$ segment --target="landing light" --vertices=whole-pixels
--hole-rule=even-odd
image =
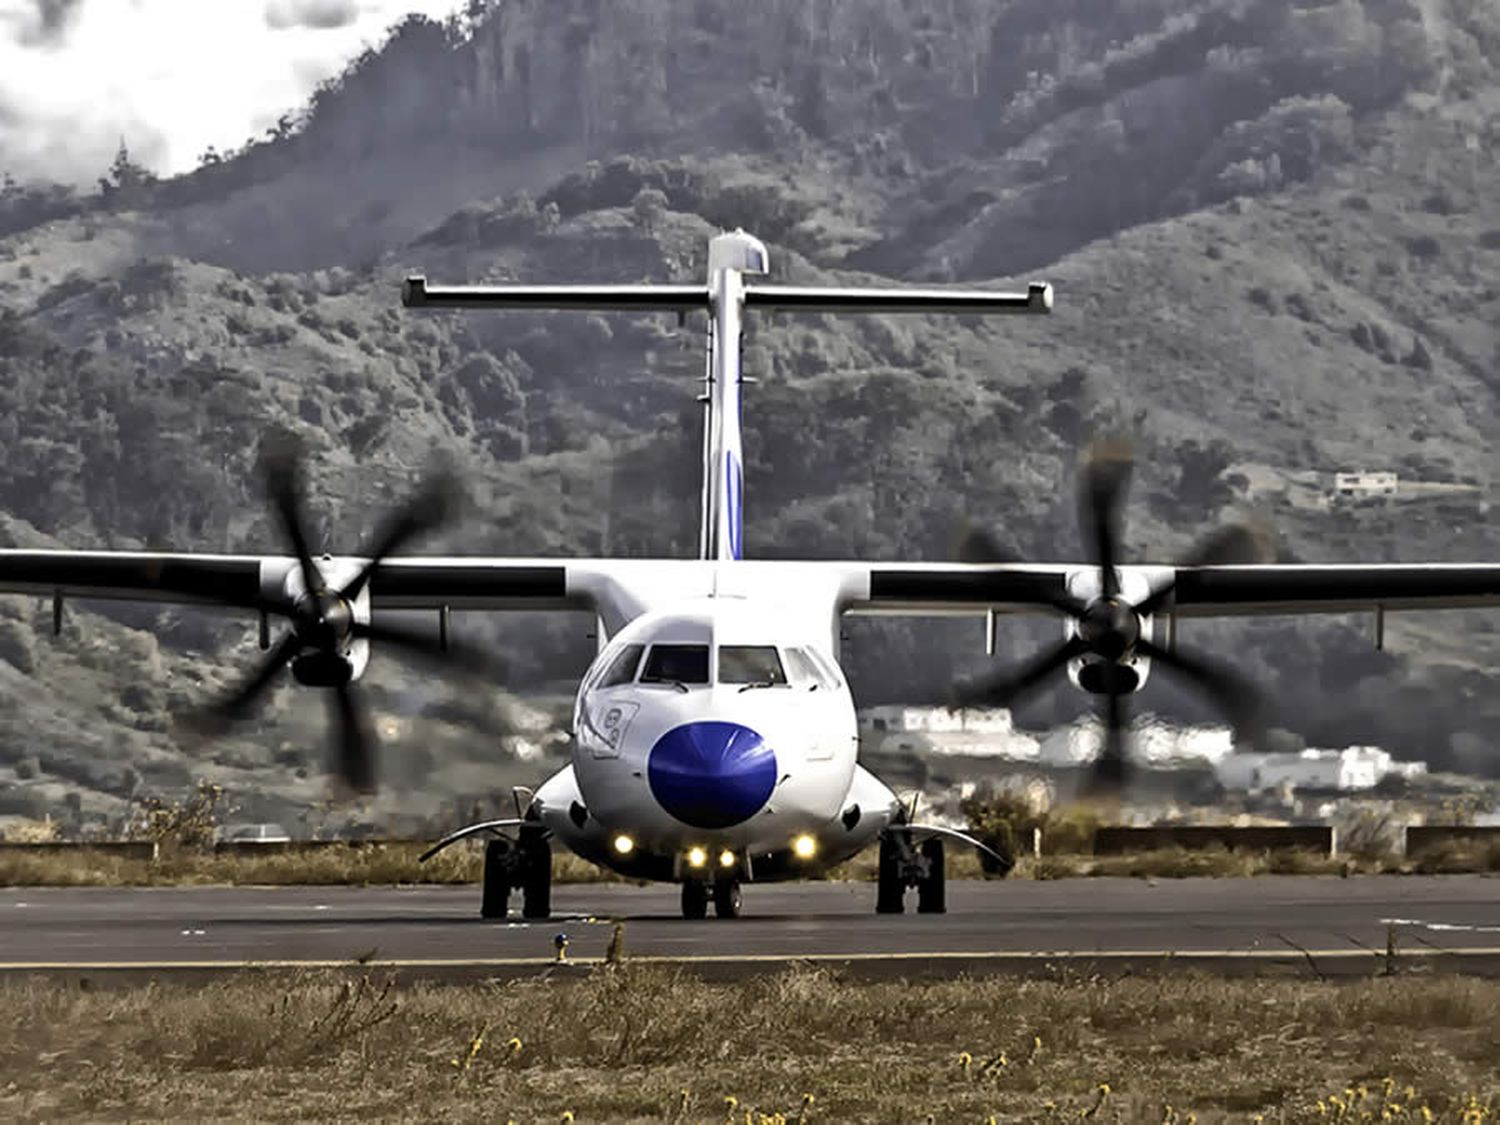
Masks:
[[[706,850],[701,847],[695,846],[689,850],[687,857],[690,866],[696,868],[700,868],[706,865],[708,857]]]
[[[720,852],[719,861],[720,866],[724,868],[730,868],[734,866],[736,862],[736,855],[731,851],[726,849]]]
[[[817,849],[817,841],[813,836],[805,834],[795,838],[792,845],[794,854],[798,859],[807,860],[813,858]]]
[[[616,836],[613,841],[613,846],[616,853],[622,856],[628,856],[634,851],[635,843],[633,839],[627,835],[622,834]]]

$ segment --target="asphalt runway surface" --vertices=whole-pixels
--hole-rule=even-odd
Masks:
[[[710,976],[735,976],[805,960],[835,964],[866,976],[927,976],[986,971],[1046,971],[1194,967],[1332,975],[1410,969],[1500,973],[1500,879],[1481,876],[1284,877],[1166,880],[1080,878],[1048,881],[950,882],[946,915],[917,915],[912,894],[904,916],[875,915],[873,884],[810,883],[746,886],[741,919],[681,920],[676,886],[573,885],[554,888],[554,917],[544,921],[481,921],[477,887],[337,887],[90,889],[20,888],[0,890],[0,972],[75,975],[208,975],[247,966],[380,964],[418,978],[515,977],[553,966],[555,934],[567,934],[569,964],[586,965],[604,956],[617,920],[623,920],[625,953],[632,958],[680,962]]]

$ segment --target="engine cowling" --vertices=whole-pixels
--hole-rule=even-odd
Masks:
[[[1132,605],[1145,601],[1153,589],[1150,577],[1140,569],[1118,570],[1119,593],[1108,600],[1103,595],[1101,575],[1097,567],[1070,573],[1067,580],[1068,593],[1088,607],[1082,618],[1064,617],[1064,642],[1079,638],[1089,643],[1089,651],[1067,662],[1067,674],[1072,685],[1091,694],[1105,695],[1141,691],[1150,675],[1151,660],[1136,650],[1138,641],[1156,642],[1155,615],[1137,613]]]

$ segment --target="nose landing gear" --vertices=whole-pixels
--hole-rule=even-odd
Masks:
[[[682,883],[681,902],[682,917],[693,920],[707,918],[708,904],[711,896],[717,918],[736,918],[740,916],[742,901],[741,886],[737,879],[719,879],[710,884],[702,880],[689,878]]]
[[[481,917],[488,919],[507,918],[510,892],[518,888],[522,893],[522,917],[529,919],[543,919],[550,916],[551,868],[551,850],[546,830],[539,825],[522,825],[516,841],[503,837],[490,840],[485,849]]]
[[[898,914],[903,912],[905,892],[910,887],[916,887],[918,894],[917,913],[946,913],[944,846],[942,840],[934,837],[926,840],[918,847],[914,845],[910,828],[892,827],[883,831],[880,842],[876,912],[882,914]]]
[[[725,880],[714,883],[713,896],[716,916],[720,918],[737,918],[740,914],[742,901],[740,883],[736,880]]]

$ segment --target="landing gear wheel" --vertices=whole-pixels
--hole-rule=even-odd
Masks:
[[[939,914],[946,912],[944,849],[943,840],[931,837],[921,845],[921,852],[927,871],[918,883],[918,913]]]
[[[513,844],[509,839],[497,838],[486,842],[482,880],[482,894],[481,917],[487,919],[505,919],[508,912],[508,902],[511,889],[510,876]]]
[[[521,884],[523,895],[523,917],[530,919],[544,919],[550,916],[551,868],[551,848],[545,836],[545,830],[522,827],[521,833],[520,854]]]
[[[742,900],[741,889],[739,881],[728,880],[714,883],[713,896],[715,913],[718,918],[736,918],[740,916]]]
[[[681,896],[681,909],[684,919],[701,920],[707,916],[708,890],[706,884],[700,881],[690,879],[683,882]]]
[[[901,914],[904,910],[904,882],[901,871],[901,849],[896,840],[888,834],[881,837],[879,848],[878,881],[876,912],[880,914]]]

